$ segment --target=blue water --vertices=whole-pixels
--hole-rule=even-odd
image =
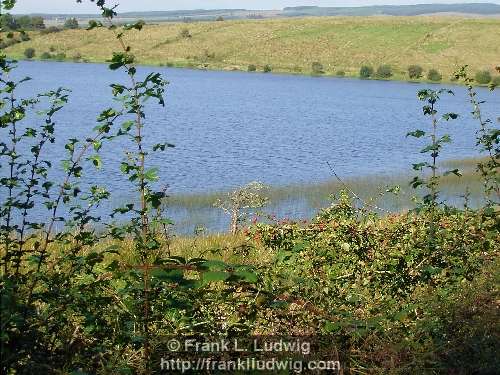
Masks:
[[[423,141],[404,137],[410,130],[429,128],[429,119],[424,117],[416,92],[425,87],[438,88],[436,85],[334,78],[234,72],[223,72],[144,67],[138,67],[141,75],[154,71],[160,71],[171,84],[167,87],[165,108],[152,106],[146,121],[146,141],[149,145],[164,142],[174,143],[177,147],[154,157],[147,164],[160,167],[161,183],[168,185],[171,193],[195,193],[224,190],[256,180],[275,186],[325,181],[332,178],[327,161],[345,178],[356,176],[391,174],[408,171],[412,163],[422,159],[419,151]],[[55,161],[62,159],[64,140],[71,137],[84,138],[91,134],[98,113],[109,106],[118,106],[111,99],[110,83],[115,82],[128,83],[124,73],[108,71],[107,65],[46,62],[22,62],[16,76],[31,76],[33,80],[24,84],[21,93],[28,96],[61,86],[72,90],[69,104],[56,116],[58,141],[50,150],[50,158]],[[443,159],[458,159],[476,155],[475,132],[479,124],[472,120],[465,90],[462,86],[454,86],[455,96],[444,96],[438,107],[444,112],[455,112],[461,115],[460,120],[441,124],[445,132],[451,134],[453,141],[442,154]],[[124,139],[109,144],[102,149],[104,169],[87,176],[87,182],[104,184],[111,188],[117,199],[130,195],[132,189],[119,171],[118,164],[124,155]],[[495,119],[500,115],[500,93],[479,89],[481,99],[486,100],[482,108],[485,116]]]

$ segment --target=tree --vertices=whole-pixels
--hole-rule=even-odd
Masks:
[[[219,208],[231,216],[230,227],[231,234],[235,234],[238,232],[240,224],[244,221],[248,214],[248,211],[262,208],[267,205],[269,199],[262,194],[268,188],[260,182],[252,182],[227,194],[224,199],[219,199],[214,203],[214,207]]]
[[[437,82],[442,80],[442,75],[435,69],[430,69],[427,75],[428,80]]]
[[[423,69],[421,66],[417,65],[410,65],[408,68],[408,74],[410,79],[418,79],[422,77],[423,73]]]
[[[24,54],[27,59],[31,59],[35,57],[35,49],[33,48],[27,48],[24,52]]]
[[[12,15],[8,14],[5,14],[0,16],[0,29],[9,31],[10,30],[16,30],[20,27],[17,21]]]
[[[68,18],[64,24],[64,28],[67,29],[77,29],[79,28],[79,24],[77,19],[75,18]]]
[[[492,77],[490,72],[486,70],[482,70],[484,71],[478,71],[475,75],[475,79],[478,84],[487,84],[492,81]]]
[[[370,66],[365,65],[361,67],[360,72],[360,77],[365,79],[369,78],[373,76],[374,70],[371,66]]]
[[[380,65],[377,70],[376,75],[378,78],[387,79],[391,77],[393,75],[391,66],[387,65]]]

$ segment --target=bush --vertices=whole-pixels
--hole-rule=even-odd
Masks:
[[[31,40],[31,39],[27,33],[23,32],[24,33],[21,33],[20,37],[23,42]]]
[[[57,49],[53,46],[52,45],[49,49],[50,52],[55,52],[56,50]]]
[[[264,73],[267,73],[272,72],[272,67],[268,64],[266,64],[263,69]]]
[[[500,76],[497,76],[493,78],[492,82],[495,86],[500,87]]]
[[[340,70],[336,72],[336,75],[340,77],[344,77],[346,75],[345,71],[341,70]]]
[[[76,18],[71,18],[67,20],[66,21],[64,24],[64,28],[67,29],[77,29],[79,28],[79,24]]]
[[[487,84],[492,81],[492,77],[489,71],[485,70],[481,71],[478,71],[475,76],[475,79],[477,83],[482,84]]]
[[[35,49],[33,48],[28,48],[24,51],[24,55],[27,59],[31,59],[35,57]]]
[[[427,75],[428,80],[433,81],[441,81],[442,79],[442,75],[435,69],[430,69]]]
[[[55,26],[51,26],[51,27],[42,30],[39,32],[43,35],[54,33],[60,32],[62,30]]]
[[[48,52],[44,52],[43,54],[42,52],[41,59],[44,60],[48,60],[52,58],[52,55]]]
[[[313,62],[311,66],[311,67],[313,74],[324,74],[324,69],[323,65],[319,62]]]
[[[75,53],[77,54],[73,55],[72,59],[74,62],[78,62],[82,60],[82,55],[79,53]]]
[[[216,21],[220,22],[224,21],[224,18],[221,16],[220,16],[216,18]]]
[[[61,52],[61,53],[56,54],[54,58],[59,61],[62,61],[66,59],[66,54]]]
[[[248,72],[255,72],[257,69],[256,65],[252,64],[251,63],[248,67]]]
[[[361,67],[360,72],[359,74],[361,78],[368,78],[372,77],[374,73],[374,69],[370,66],[367,66],[365,65]]]
[[[387,65],[380,65],[377,70],[376,75],[378,78],[387,79],[391,77],[393,75],[391,66]]]
[[[182,38],[190,38],[193,36],[190,33],[189,29],[185,28],[183,28],[180,32],[179,36]]]
[[[423,69],[421,66],[417,65],[412,65],[408,67],[408,74],[410,79],[418,79],[422,77],[423,73]]]
[[[168,67],[174,67],[174,63],[170,62],[167,62],[166,65]]]

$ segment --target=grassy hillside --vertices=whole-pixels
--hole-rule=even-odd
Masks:
[[[141,35],[133,33],[128,40],[141,63],[212,69],[247,70],[248,65],[255,64],[259,71],[268,63],[275,72],[311,73],[311,64],[317,60],[324,66],[325,74],[335,74],[339,71],[344,71],[348,77],[357,75],[361,65],[368,64],[376,67],[381,64],[389,64],[393,67],[396,79],[404,79],[408,65],[419,64],[426,70],[433,68],[438,69],[446,79],[459,65],[469,64],[472,70],[487,69],[492,70],[499,63],[500,45],[497,40],[500,33],[500,19],[469,19],[454,17],[400,17],[332,18],[256,20],[148,25]],[[86,61],[101,62],[107,60],[116,43],[114,36],[108,30],[69,30],[46,35],[34,34],[31,41],[16,44],[6,50],[10,56],[21,57],[26,48],[36,49],[36,58],[51,50],[52,55],[64,53],[67,59],[81,58]],[[181,31],[189,30],[189,36],[182,36]]]

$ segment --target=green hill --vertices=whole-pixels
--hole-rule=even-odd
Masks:
[[[326,75],[333,75],[345,72],[345,76],[357,76],[362,65],[378,66],[386,63],[392,67],[395,79],[405,79],[408,65],[417,64],[424,68],[424,73],[430,69],[438,69],[446,80],[457,67],[468,64],[473,71],[486,69],[494,73],[494,67],[499,64],[500,46],[498,39],[500,32],[500,19],[490,18],[473,19],[469,18],[427,16],[423,17],[325,17],[255,20],[236,20],[220,22],[168,23],[147,26],[140,36],[134,33],[130,34],[128,41],[139,58],[139,63],[210,69],[247,70],[249,65],[255,65],[257,70],[262,70],[268,64],[274,72],[311,74],[313,62],[320,62]],[[40,58],[45,52],[45,58],[54,57],[94,62],[105,62],[116,48],[116,40],[112,33],[105,29],[91,30],[68,30],[50,34],[30,33],[31,40],[16,44],[6,49],[9,55],[22,58],[26,48],[35,48],[35,58]]]

